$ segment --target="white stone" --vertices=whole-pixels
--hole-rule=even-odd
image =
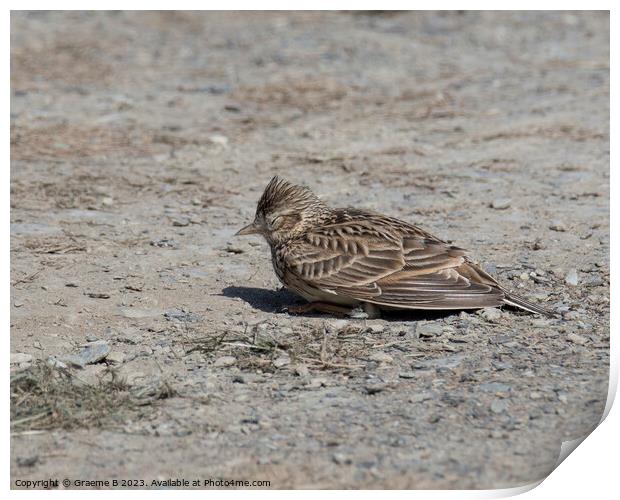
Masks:
[[[497,308],[493,308],[489,307],[483,309],[478,312],[478,314],[488,321],[492,322],[497,321],[501,318],[502,314],[500,310]]]
[[[577,286],[579,283],[579,277],[576,269],[573,268],[568,271],[565,277],[565,282],[569,285],[573,286]]]

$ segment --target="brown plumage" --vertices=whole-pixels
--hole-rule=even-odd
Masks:
[[[275,272],[283,284],[309,301],[311,307],[297,308],[298,311],[316,309],[339,313],[362,304],[368,309],[400,309],[453,310],[492,307],[508,304],[541,314],[550,314],[547,310],[506,291],[488,274],[471,261],[464,250],[452,245],[409,223],[373,212],[349,208],[330,208],[307,188],[292,184],[276,176],[269,183],[259,201],[254,222],[241,230],[236,234],[262,234],[270,244]]]

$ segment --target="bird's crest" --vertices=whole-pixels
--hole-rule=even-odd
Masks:
[[[309,189],[303,186],[295,185],[275,175],[266,187],[258,203],[257,212],[268,213],[273,212],[276,210],[289,207],[301,210],[314,206],[323,204],[319,198]]]

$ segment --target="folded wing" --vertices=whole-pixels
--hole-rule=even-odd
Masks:
[[[464,250],[441,241],[422,237],[419,231],[408,231],[406,227],[395,228],[387,218],[383,224],[375,219],[370,224],[361,219],[319,228],[287,246],[286,252],[282,256],[286,261],[288,269],[310,285],[325,292],[395,308],[428,309],[465,309],[500,305],[503,301],[504,293],[493,279],[468,261]]]

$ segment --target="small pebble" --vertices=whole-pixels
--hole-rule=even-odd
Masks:
[[[577,273],[577,270],[573,268],[568,271],[565,277],[565,282],[569,285],[573,286],[577,286],[579,283],[579,277]]]
[[[66,369],[67,365],[53,356],[49,356],[51,357],[48,357],[47,362],[48,366],[55,368],[62,369]]]
[[[190,222],[189,219],[183,218],[181,219],[175,219],[172,221],[172,225],[178,227],[184,227],[189,226]]]
[[[150,245],[162,248],[176,248],[179,246],[177,242],[173,239],[169,239],[165,238],[164,239],[152,240],[150,241]]]
[[[87,365],[99,362],[106,358],[110,352],[110,345],[105,341],[97,341],[87,344],[77,355],[68,355],[61,358],[61,361],[76,367],[82,368]]]
[[[280,357],[279,357],[273,361],[273,365],[277,368],[281,368],[290,364],[290,358],[287,356],[282,356]]]
[[[603,278],[599,276],[593,276],[588,279],[585,282],[586,285],[592,287],[603,286],[604,282]]]
[[[367,394],[370,395],[376,394],[381,392],[388,388],[388,384],[387,384],[383,382],[379,382],[371,384],[365,386],[364,389]]]
[[[579,345],[583,345],[587,344],[588,340],[584,337],[574,333],[569,333],[566,338],[571,342]]]
[[[116,341],[132,345],[135,345],[139,343],[141,339],[141,331],[136,328],[128,328],[123,331],[118,333],[115,338]]]
[[[332,456],[333,461],[337,464],[342,465],[350,464],[352,463],[352,459],[341,453],[334,453]]]
[[[408,402],[413,403],[418,403],[426,401],[432,399],[432,395],[428,393],[420,393],[412,395],[408,400]]]
[[[112,352],[106,357],[106,361],[110,362],[114,364],[122,364],[125,359],[125,357],[124,353],[120,352]]]
[[[549,227],[551,230],[559,232],[565,232],[567,229],[566,225],[563,222],[559,221],[554,221]]]
[[[418,323],[417,326],[416,331],[419,337],[435,337],[441,335],[443,332],[443,326],[438,323],[429,322],[427,323]]]
[[[491,202],[491,208],[498,210],[502,210],[507,209],[511,206],[511,200],[507,198],[498,198],[500,199],[496,199]]]
[[[229,242],[225,248],[226,252],[236,254],[240,254],[245,253],[245,249],[242,248],[236,244],[232,243]]]
[[[490,407],[492,412],[498,414],[503,412],[507,409],[508,405],[508,401],[506,400],[501,399],[497,399],[492,402]]]
[[[368,313],[361,308],[358,307],[351,310],[351,311],[348,315],[350,318],[355,319],[369,319],[370,317]]]
[[[215,368],[216,367],[226,367],[234,365],[237,361],[235,357],[231,356],[224,356],[216,359],[214,363]]]
[[[298,364],[300,365],[296,365],[294,370],[297,375],[301,377],[307,377],[309,374],[309,370],[307,366],[302,364]]]
[[[372,324],[368,326],[368,330],[373,333],[377,334],[382,332],[385,330],[385,326],[381,324]]]
[[[348,320],[340,319],[342,320],[337,320],[333,321],[328,324],[328,329],[333,332],[338,332],[342,330],[347,327],[350,323]]]
[[[476,313],[488,321],[493,322],[498,321],[502,316],[501,311],[497,308],[492,308],[488,307],[490,308],[485,308],[478,311]]]
[[[219,135],[215,134],[217,135],[212,135],[208,137],[209,141],[214,144],[221,146],[225,148],[228,146],[228,142],[229,142],[227,137],[222,135]]]

